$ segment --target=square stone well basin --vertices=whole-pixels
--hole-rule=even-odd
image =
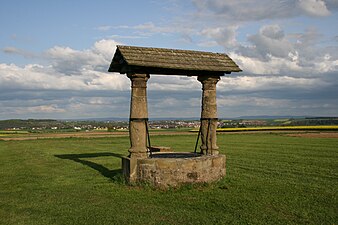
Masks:
[[[160,152],[158,153],[154,153],[148,158],[137,160],[136,173],[137,178],[135,179],[139,182],[144,182],[149,183],[159,188],[176,187],[182,184],[191,183],[200,183],[217,181],[226,175],[226,159],[225,155],[204,155],[193,153],[182,153],[168,152],[164,153]]]

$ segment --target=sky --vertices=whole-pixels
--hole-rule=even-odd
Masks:
[[[36,0],[0,0],[0,119],[70,119],[119,117],[128,118],[130,102],[130,80],[123,74],[111,73],[107,72],[117,45],[125,45],[168,48],[226,53],[236,62],[243,71],[239,73],[226,74],[217,84],[218,117],[223,118],[264,115],[275,116],[338,116],[338,0],[154,0],[123,1],[107,0],[60,0],[56,1]],[[201,105],[201,85],[195,77],[151,75],[148,81],[148,109],[150,118],[177,117],[199,117]]]

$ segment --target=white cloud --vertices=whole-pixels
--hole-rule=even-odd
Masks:
[[[286,76],[273,76],[250,76],[228,77],[222,77],[221,81],[218,84],[218,90],[234,91],[235,90],[252,92],[253,91],[275,90],[280,89],[288,88],[289,89],[299,89],[297,90],[304,89],[311,90],[325,87],[330,85],[330,84],[317,78],[298,78]]]
[[[52,67],[47,67],[40,65],[27,65],[23,67],[20,67],[13,64],[8,65],[6,64],[0,64],[0,86],[2,90],[15,89],[22,89],[35,90],[33,89],[46,90],[124,90],[128,88],[128,79],[123,77],[122,75],[117,75],[95,71],[82,70],[76,75],[70,76],[54,71]]]
[[[84,50],[76,50],[69,47],[64,47],[56,46],[43,52],[44,60],[38,64],[28,64],[23,66],[19,66],[14,64],[0,64],[0,118],[8,118],[8,116],[15,118],[69,118],[111,116],[126,116],[128,112],[129,102],[129,98],[122,97],[129,91],[130,85],[130,81],[126,76],[114,73],[108,73],[108,68],[115,51],[117,42],[110,40],[101,40],[94,43],[92,47]]]
[[[56,46],[50,49],[45,52],[45,56],[49,61],[52,65],[54,69],[61,73],[70,75],[78,73],[82,69],[96,70],[107,71],[105,69],[110,62],[115,51],[116,47],[118,43],[112,40],[107,40],[103,39],[94,43],[94,46],[90,49],[81,50],[77,50],[67,47]]]
[[[104,26],[100,26],[96,28],[96,30],[103,31],[108,31],[113,28],[112,26],[102,25]]]
[[[327,16],[330,14],[330,10],[337,10],[337,2],[334,0],[326,0],[328,1],[318,0],[263,0],[258,1],[246,0],[192,0],[197,9],[196,15],[200,17],[209,18],[209,20],[212,12],[214,17],[227,19],[229,21],[257,21],[267,19],[275,19],[295,17],[300,15],[317,16]]]
[[[227,47],[228,48],[236,46],[238,44],[236,40],[236,29],[239,27],[235,26],[231,26],[227,27],[220,27],[206,28],[201,31],[200,34],[201,35],[209,38],[215,40],[215,44],[216,44]],[[209,41],[207,42],[202,43],[200,44],[205,46],[205,43],[213,43]]]
[[[159,91],[157,90],[166,91],[176,91],[178,90],[184,92],[188,92],[192,90],[196,90],[200,89],[200,84],[196,79],[195,77],[174,76],[172,75],[168,76],[158,75],[151,75],[151,76],[148,82],[148,86],[150,90],[154,90]]]
[[[113,34],[115,35],[110,35],[109,37],[114,39],[118,38],[119,39],[143,39],[147,38],[147,36],[137,35],[117,35]]]
[[[194,0],[194,2],[199,11],[199,14],[206,13],[209,11],[213,12],[218,17],[222,17],[232,21],[239,21],[260,20],[268,18],[279,18],[288,16],[292,13],[292,9],[286,1],[268,0],[257,1],[243,0],[230,0],[226,1],[218,0]]]
[[[105,62],[110,62],[114,54],[116,49],[116,45],[122,44],[121,43],[111,40],[107,40],[103,39],[94,43],[94,47],[92,49],[93,53],[94,53],[101,56],[105,59]]]
[[[23,109],[18,109],[20,112],[20,110],[25,112],[25,113],[29,112],[33,112],[48,113],[61,113],[65,112],[65,109],[58,108],[58,106],[54,105],[40,105],[42,106],[26,107]]]
[[[313,116],[317,115],[326,116],[336,116],[338,108],[337,107],[336,101],[329,100],[325,101],[310,99],[284,99],[265,97],[243,96],[220,96],[218,99],[218,111],[219,117],[229,117],[244,116],[259,115],[282,116],[280,115],[289,116]]]
[[[291,100],[269,98],[240,96],[220,96],[218,100],[218,105],[220,108],[234,106],[244,106],[272,107],[277,108],[286,107],[284,106],[290,104]]]
[[[167,21],[166,23],[156,24],[152,22],[147,22],[133,26],[120,26],[116,28],[123,29],[132,30],[133,34],[134,35],[112,35],[111,37],[123,38],[132,39],[146,38],[151,36],[155,34],[167,35],[170,34],[177,34],[181,35],[183,39],[190,41],[191,35],[194,35],[198,33],[194,28],[194,26],[190,23],[186,23],[186,21],[182,22],[183,21]]]
[[[291,52],[288,56],[290,58],[279,58],[268,54],[264,60],[258,58],[252,57],[230,52],[229,55],[239,66],[245,73],[258,74],[264,75],[265,74],[274,74],[272,75],[288,74],[296,76],[309,76],[313,75],[313,70],[311,74],[304,74],[300,72],[306,72],[298,63],[297,54],[293,55]]]
[[[262,58],[266,58],[270,56],[273,56],[281,58],[285,58],[290,54],[288,53],[293,52],[293,48],[291,43],[285,38],[283,30],[277,25],[267,25],[269,26],[264,26],[260,29],[258,34],[252,35],[248,37],[248,39],[255,47],[255,52],[259,54]],[[249,51],[252,50],[250,47]]]
[[[157,28],[155,26],[154,23],[150,22],[146,22],[148,23],[141,24],[134,27],[135,29],[146,30],[153,30]]]
[[[298,5],[300,8],[302,10],[307,14],[311,16],[326,16],[330,15],[330,11],[327,9],[325,1],[321,0],[298,0]]]
[[[264,26],[260,29],[259,33],[263,36],[267,38],[269,38],[275,40],[280,40],[284,39],[285,35],[284,36],[284,31],[281,29],[279,25],[270,25],[268,26]]]
[[[338,56],[337,52],[330,49],[335,49],[335,47],[331,48],[321,46],[316,44],[320,41],[321,35],[314,29],[308,29],[303,33],[285,34],[282,28],[279,25],[274,24],[262,26],[257,34],[253,34],[248,36],[249,45],[239,45],[233,49],[235,50],[228,53],[229,55],[245,72],[255,74],[268,74],[285,75],[297,77],[303,77],[318,76],[315,74],[337,71],[337,64]]]
[[[40,119],[41,118],[48,118],[49,115],[62,114],[66,113],[66,109],[63,108],[57,105],[48,103],[44,103],[43,105],[35,106],[26,105],[24,106],[20,105],[12,106],[6,104],[6,105],[0,102],[1,109],[0,110],[0,119],[2,115],[7,116],[9,111],[10,113],[11,118],[18,118],[16,117],[23,118],[29,118],[25,116],[29,115],[31,116],[38,115]]]
[[[46,51],[45,55],[47,58],[47,65],[33,64],[29,64],[22,67],[12,64],[0,64],[0,87],[4,89],[9,89],[22,88],[31,90],[36,89],[63,90],[124,90],[129,88],[129,80],[124,76],[107,72],[111,60],[115,51],[117,42],[110,40],[101,40],[94,43],[92,48],[80,51],[67,47],[62,47],[56,46]]]
[[[25,51],[21,49],[19,49],[15,47],[6,47],[2,49],[3,52],[7,54],[15,54],[20,55],[26,58],[32,58],[37,57],[37,55],[31,52]]]

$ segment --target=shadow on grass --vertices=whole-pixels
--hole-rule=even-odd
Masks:
[[[110,156],[121,158],[124,156],[119,154],[106,152],[102,152],[100,153],[93,153],[75,154],[71,154],[53,155],[56,157],[62,159],[66,159],[71,160],[75,162],[80,163],[83,165],[88,166],[93,169],[97,170],[99,172],[104,176],[114,181],[121,181],[122,177],[122,169],[118,169],[110,170],[107,168],[101,165],[84,159],[85,158],[92,158]]]

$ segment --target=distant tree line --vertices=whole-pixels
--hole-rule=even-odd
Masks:
[[[316,125],[338,125],[338,118],[308,118],[301,120],[302,119],[292,120],[290,124],[291,125],[297,126]]]

